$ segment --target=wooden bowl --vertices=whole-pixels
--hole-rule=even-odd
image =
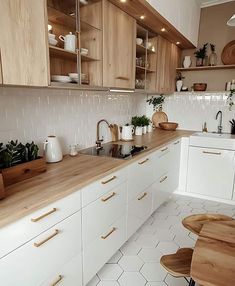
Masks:
[[[172,122],[161,122],[160,124],[159,122],[159,127],[162,129],[172,131],[176,130],[177,126],[178,128],[178,123]]]
[[[205,83],[194,83],[193,86],[194,91],[206,91],[207,87],[207,84]]]

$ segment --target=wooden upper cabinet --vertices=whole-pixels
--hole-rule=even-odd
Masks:
[[[175,86],[176,68],[179,66],[180,56],[181,51],[177,46],[160,36],[158,37],[157,62],[157,74],[156,87],[156,91],[160,93],[173,93],[175,90]]]
[[[135,64],[136,44],[135,40],[136,34],[136,21],[131,17],[127,14],[109,2],[110,1],[105,0],[103,4],[103,20],[104,18],[103,27],[103,85],[106,86],[118,88],[135,88]]]
[[[0,51],[0,84],[4,83],[3,82],[2,73],[2,67],[1,54],[1,49]]]
[[[45,0],[38,0],[34,1],[30,0],[0,0],[0,44],[2,67],[2,72],[3,84],[10,85],[41,86],[48,86],[48,40],[45,13]]]

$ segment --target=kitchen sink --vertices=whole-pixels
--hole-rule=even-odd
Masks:
[[[235,135],[233,135],[228,133],[224,133],[204,132],[197,132],[190,136],[190,146],[194,146],[212,148],[226,149],[231,150],[235,150]]]

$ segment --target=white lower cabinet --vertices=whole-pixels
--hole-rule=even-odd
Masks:
[[[118,220],[108,227],[107,226],[107,230],[102,233],[95,239],[85,248],[83,250],[83,278],[84,284],[85,286],[102,267],[113,255],[122,245],[127,239],[126,234],[126,212]],[[94,218],[94,224],[96,223],[95,216]]]
[[[188,170],[187,183],[187,191],[193,193],[213,197],[231,200],[232,198],[235,166],[234,161],[234,151],[217,149],[194,147],[190,146],[189,149]]]
[[[128,239],[132,234],[134,234],[139,227],[144,223],[151,214],[152,212],[152,193],[150,187],[137,195],[133,200],[128,203],[128,207],[127,226],[127,235]]]
[[[81,211],[60,222],[52,228],[27,243],[1,259],[0,260],[0,276],[4,286],[39,286],[54,273],[73,258],[77,254],[81,253]],[[81,275],[76,285],[82,285]],[[77,267],[78,271],[81,266],[80,261]],[[56,280],[59,277],[55,277]]]

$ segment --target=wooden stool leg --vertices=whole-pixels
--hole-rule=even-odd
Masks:
[[[189,286],[195,286],[195,282],[191,277],[189,284]]]

